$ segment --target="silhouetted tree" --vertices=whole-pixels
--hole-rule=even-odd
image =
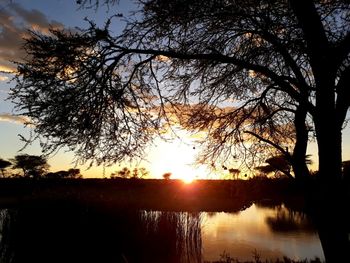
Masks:
[[[125,178],[134,178],[134,179],[147,177],[149,175],[149,171],[145,168],[143,167],[139,167],[141,168],[136,167],[132,170],[131,171],[128,167],[124,167],[124,168],[115,172],[111,173],[111,178],[118,178],[116,177]]]
[[[276,156],[268,158],[266,161],[275,171],[281,171],[281,172],[289,177],[293,177],[292,176],[290,173],[291,165],[289,161],[287,160],[286,160],[285,156],[281,155],[277,156]]]
[[[265,165],[261,166],[258,166],[254,168],[254,169],[258,171],[262,174],[266,176],[271,173],[274,172],[276,172],[276,169],[270,165]]]
[[[29,177],[38,178],[42,176],[48,171],[49,167],[49,165],[46,158],[42,156],[39,156],[24,154],[20,155],[16,155],[12,161],[13,163],[13,168],[16,169],[21,169],[24,177]]]
[[[72,168],[68,170],[68,178],[81,178],[82,176],[81,172],[80,174],[80,169],[76,169]]]
[[[131,176],[131,172],[129,168],[126,167],[122,168],[122,169],[115,172],[111,173],[111,178],[118,178],[116,177],[123,178],[129,178]]]
[[[168,172],[166,174],[165,172],[162,176],[165,180],[169,180],[172,174],[173,173]]]
[[[11,166],[12,164],[12,163],[8,161],[1,158],[0,159],[0,168],[2,175],[2,177],[5,177],[5,170],[6,168]]]
[[[74,169],[72,168],[66,171],[62,170],[63,171],[51,172],[46,174],[45,177],[50,178],[73,178],[78,179],[76,178],[81,178],[82,176],[80,172],[80,169]]]
[[[268,158],[265,162],[269,165],[255,167],[255,170],[257,170],[266,175],[273,172],[274,172],[276,176],[278,172],[282,172],[286,177],[293,178],[293,176],[291,173],[291,164],[290,159],[287,159],[285,155],[278,155]],[[305,164],[308,165],[312,163],[311,158],[310,160],[311,154],[310,156],[309,154],[305,156]]]
[[[241,171],[239,169],[233,168],[229,168],[228,170],[230,174],[231,174],[234,179],[237,179]]]
[[[181,124],[189,129],[209,132],[202,144],[207,147],[200,160],[235,157],[244,158],[246,163],[252,163],[256,158],[247,158],[262,153],[271,148],[289,160],[296,176],[302,178],[309,174],[305,161],[306,149],[309,137],[315,135],[318,147],[320,177],[330,181],[341,178],[341,132],[350,103],[349,96],[350,70],[349,63],[350,39],[348,14],[350,9],[350,2],[341,0],[325,1],[299,0],[251,1],[213,1],[150,0],[138,1],[140,14],[129,21],[121,36],[111,36],[110,19],[104,28],[99,28],[92,22],[87,30],[76,31],[54,30],[47,36],[32,31],[24,47],[29,56],[26,61],[18,65],[17,85],[12,91],[12,98],[23,114],[31,118],[38,136],[50,138],[44,145],[44,151],[50,151],[67,144],[82,160],[95,159],[97,163],[118,161],[127,157],[142,156],[142,150],[165,119],[170,105],[181,115]],[[99,1],[80,1],[81,4],[94,3]],[[197,104],[188,105],[193,96]],[[236,102],[230,107],[225,107],[232,101]]]
[[[148,176],[149,175],[149,171],[145,168],[143,167],[139,167],[141,168],[134,168],[133,171],[132,177],[135,178],[143,178]]]

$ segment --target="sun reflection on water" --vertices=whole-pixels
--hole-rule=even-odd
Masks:
[[[204,260],[216,260],[224,251],[233,257],[242,260],[253,260],[252,253],[256,250],[262,258],[281,258],[285,255],[292,259],[299,260],[306,258],[313,258],[317,256],[324,260],[322,248],[317,234],[310,231],[304,231],[283,233],[279,233],[272,230],[267,223],[267,219],[276,216],[279,210],[275,208],[260,207],[254,204],[251,207],[239,213],[204,213],[202,229]]]

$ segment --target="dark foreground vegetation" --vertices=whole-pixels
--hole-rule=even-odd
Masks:
[[[259,254],[257,251],[252,251],[252,256],[253,260],[249,261],[240,261],[239,259],[232,257],[228,254],[224,252],[221,256],[220,254],[220,258],[218,261],[214,261],[210,262],[211,261],[206,261],[203,263],[319,263],[323,262],[318,258],[310,259],[311,260],[306,259],[300,260],[294,260],[289,258],[285,256],[282,258],[278,258],[274,260],[268,259],[263,259]]]
[[[174,211],[236,211],[241,210],[257,201],[264,202],[287,202],[296,206],[304,206],[304,198],[296,183],[288,179],[264,179],[242,180],[199,180],[186,184],[180,180],[165,180],[149,179],[145,180],[135,179],[46,179],[38,180],[27,178],[10,179],[2,178],[0,182],[0,205],[4,207],[28,203],[62,201],[68,201],[117,207],[121,208],[125,207],[129,208]]]

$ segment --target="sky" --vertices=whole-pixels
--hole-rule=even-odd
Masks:
[[[106,18],[111,16],[114,12],[126,14],[133,8],[131,1],[124,0],[120,1],[117,11],[115,6],[109,8],[103,5],[98,9],[82,9],[72,0],[33,0],[29,1],[19,0],[0,0],[0,71],[10,72],[15,70],[15,65],[8,61],[17,61],[26,54],[21,50],[22,38],[29,28],[43,32],[47,32],[50,26],[61,28],[87,28],[88,24],[83,18],[91,19],[98,25],[103,26]],[[196,149],[194,151],[191,139],[185,139],[186,143],[177,139],[172,143],[166,143],[158,139],[147,151],[146,161],[131,164],[133,166],[145,167],[153,177],[162,178],[163,173],[172,172],[172,178],[181,177],[189,180],[196,177],[211,176],[204,168],[195,168],[191,165],[194,161]],[[19,152],[25,144],[20,139],[19,134],[27,138],[31,135],[31,127],[24,127],[25,117],[15,116],[14,105],[6,99],[10,88],[16,84],[11,80],[12,74],[0,73],[0,158],[9,159],[18,154],[26,153],[36,155],[41,155],[40,143],[35,143],[26,147],[23,151]],[[62,150],[48,159],[51,171],[65,170],[76,166],[74,156],[72,152]],[[88,169],[89,165],[78,165],[84,177],[109,177],[111,173],[130,165],[128,162],[110,167],[99,166]],[[116,34],[122,30],[124,24],[120,21],[112,24],[112,31]],[[179,153],[174,159],[174,152]]]
[[[28,137],[31,133],[30,127],[23,127],[26,117],[14,116],[13,104],[6,99],[10,88],[16,84],[11,80],[13,75],[4,73],[15,70],[15,66],[11,61],[18,61],[25,53],[21,50],[22,40],[28,28],[34,29],[43,32],[47,32],[49,26],[60,28],[85,28],[89,25],[83,18],[93,20],[99,25],[103,25],[106,18],[113,14],[116,9],[115,5],[109,8],[103,6],[98,9],[80,9],[75,0],[11,0],[0,0],[0,72],[0,96],[0,158],[9,159],[20,153],[25,153],[37,155],[41,155],[41,149],[38,142],[28,146],[21,152],[18,151],[25,145],[20,139],[19,134]],[[213,177],[203,167],[197,168],[191,166],[197,150],[193,148],[193,141],[184,135],[184,142],[176,140],[172,143],[166,143],[159,140],[155,141],[153,146],[148,149],[147,161],[139,164],[149,170],[154,177],[160,178],[165,172],[172,172],[174,177],[184,177],[188,176],[192,178],[203,177]],[[72,152],[62,150],[48,160],[52,171],[64,170],[74,167],[74,156]],[[98,177],[109,176],[111,172],[121,168],[126,164],[121,164],[111,167],[96,167],[86,170],[88,166],[78,166],[85,177]],[[343,160],[350,160],[350,129],[348,126],[343,132]],[[117,12],[125,14],[133,8],[131,1],[121,0]],[[313,169],[316,169],[317,160],[315,159],[317,155],[316,146],[313,142],[308,149],[309,153],[313,156],[315,163]],[[113,33],[119,33],[123,27],[123,23],[119,22],[112,25]]]

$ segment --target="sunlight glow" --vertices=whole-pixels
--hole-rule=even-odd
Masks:
[[[170,179],[182,179],[185,183],[189,183],[198,178],[206,178],[207,173],[205,167],[196,167],[192,164],[194,164],[197,151],[192,145],[183,142],[177,139],[170,143],[161,142],[157,143],[157,147],[151,151],[150,165],[150,170],[152,175],[156,178],[162,178],[163,174],[167,173],[171,173]]]
[[[187,176],[180,179],[186,184],[191,184],[194,180],[195,178],[189,176],[188,178]]]

